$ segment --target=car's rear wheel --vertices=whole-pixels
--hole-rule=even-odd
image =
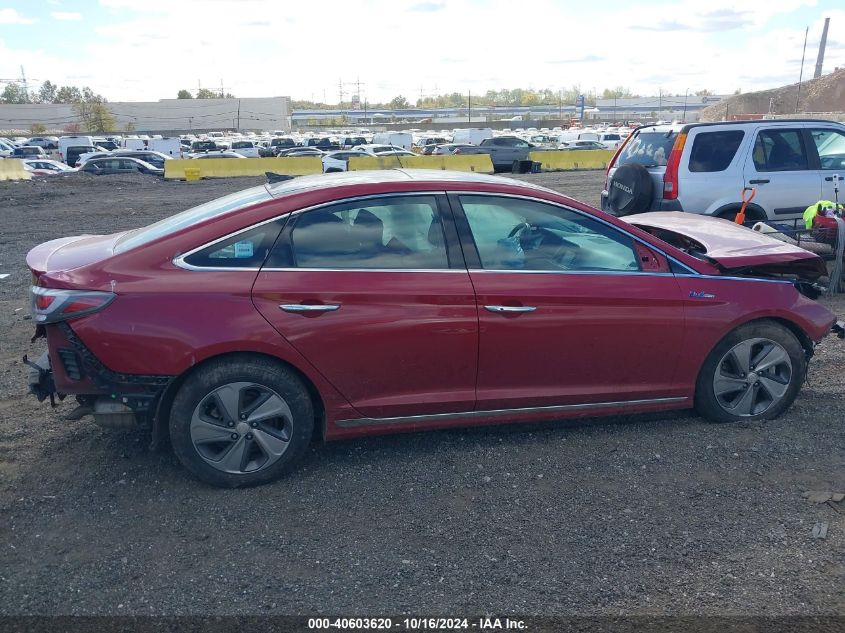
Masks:
[[[785,327],[775,322],[758,322],[741,326],[728,335],[711,351],[700,372],[696,385],[695,404],[697,410],[703,417],[716,422],[727,422],[776,418],[794,402],[805,376],[806,368],[805,352],[795,335]]]
[[[212,361],[187,378],[175,397],[170,417],[170,434],[175,453],[186,468],[203,481],[217,486],[238,487],[262,484],[278,478],[299,460],[307,448],[313,433],[314,417],[313,405],[306,388],[294,373],[282,365],[261,357],[236,357]]]

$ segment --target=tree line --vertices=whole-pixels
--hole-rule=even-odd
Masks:
[[[48,80],[43,82],[37,91],[27,91],[20,83],[8,83],[0,95],[0,103],[15,104],[33,103],[38,104],[72,104],[75,113],[80,119],[81,128],[90,131],[108,132],[116,129],[116,119],[107,106],[107,99],[94,91],[89,87],[67,86],[60,86]],[[48,129],[45,125],[37,123],[31,126],[32,133],[43,133]],[[75,127],[71,122],[68,127]]]

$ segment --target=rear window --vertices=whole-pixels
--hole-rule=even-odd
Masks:
[[[733,130],[729,131],[703,132],[696,135],[692,145],[689,163],[689,172],[715,172],[724,171],[731,163],[744,137],[744,132],[740,130]]]
[[[677,135],[677,131],[671,130],[667,132],[643,131],[635,134],[624,147],[615,165],[619,166],[630,163],[637,163],[647,167],[658,166],[665,166]]]
[[[259,186],[216,199],[127,234],[118,241],[115,246],[115,254],[121,253],[174,233],[188,227],[225,214],[233,212],[251,205],[270,200],[271,196],[264,186]]]

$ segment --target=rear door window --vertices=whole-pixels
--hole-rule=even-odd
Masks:
[[[845,135],[841,131],[830,129],[814,129],[810,131],[819,156],[821,169],[826,170],[841,170],[845,169]]]
[[[410,196],[346,203],[306,212],[297,217],[288,240],[282,239],[268,262],[269,267],[290,267],[320,269],[425,269],[449,269],[449,263],[442,224],[436,198],[429,196]]]
[[[689,172],[715,172],[724,171],[731,163],[744,137],[744,132],[740,130],[730,130],[728,131],[700,132],[695,136],[692,146],[689,163]]]
[[[678,133],[672,130],[667,132],[646,130],[637,133],[624,147],[617,161],[617,166],[632,163],[637,163],[646,167],[659,166],[665,166]]]
[[[804,143],[802,130],[778,129],[760,130],[756,138],[753,153],[753,161],[756,169],[761,172],[774,171],[785,171],[808,170],[807,152]]]
[[[184,262],[190,266],[198,268],[227,269],[256,269],[260,268],[270,251],[284,223],[285,218],[281,218],[229,237],[206,247],[184,258]]]

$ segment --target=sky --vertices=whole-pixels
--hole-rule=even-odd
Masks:
[[[382,102],[403,94],[412,104],[418,97],[450,92],[475,93],[504,88],[563,89],[579,84],[585,94],[621,85],[642,96],[708,89],[717,93],[747,92],[797,82],[806,27],[810,27],[803,78],[812,77],[825,16],[831,19],[824,70],[845,66],[845,6],[841,0],[678,0],[674,2],[615,0],[565,2],[544,0],[516,3],[511,0],[322,0],[315,2],[268,0],[0,0],[0,83],[20,77],[23,65],[31,90],[44,81],[90,87],[111,101],[149,101],[175,97],[178,89],[222,88],[238,97],[283,96],[337,104],[341,88],[346,102],[356,90],[370,102]]]

